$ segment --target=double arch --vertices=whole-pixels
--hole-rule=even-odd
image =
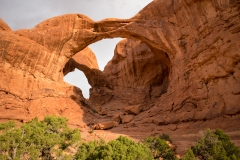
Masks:
[[[167,38],[163,36],[164,34],[159,32],[165,28],[156,28],[152,30],[148,29],[152,32],[146,31],[145,27],[154,28],[157,24],[152,22],[152,20],[143,20],[131,19],[127,20],[111,19],[107,19],[97,22],[92,21],[91,19],[83,15],[76,14],[78,15],[64,15],[64,18],[70,19],[74,19],[74,23],[71,36],[68,40],[63,46],[61,52],[66,58],[65,63],[60,67],[65,68],[67,62],[72,61],[71,57],[91,44],[106,38],[131,38],[140,40],[149,46],[149,47],[158,59],[160,63],[168,68],[168,73],[170,72],[171,66],[171,60],[174,56],[174,48],[171,48],[169,43],[167,42]],[[89,68],[84,65],[78,64],[78,69],[84,72],[92,88],[95,84],[91,80],[89,73]],[[55,18],[59,19],[62,18],[61,16]],[[43,25],[45,24],[43,21]],[[167,24],[164,25],[167,26]],[[63,74],[66,75],[66,73]]]

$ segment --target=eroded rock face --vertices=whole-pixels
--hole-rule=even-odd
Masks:
[[[142,104],[152,98],[160,97],[160,95],[166,92],[167,85],[168,81],[168,69],[166,65],[165,67],[157,57],[146,44],[138,40],[129,39],[125,39],[118,43],[114,52],[114,55],[112,59],[107,65],[104,69],[104,73],[107,75],[109,80],[114,87],[114,91],[119,100],[125,103],[132,104]],[[164,82],[165,87],[161,87]],[[156,90],[154,94],[154,90]]]
[[[95,119],[105,118],[107,122],[112,118],[118,117],[119,125],[110,130],[113,132],[122,133],[139,138],[149,135],[156,135],[163,132],[171,134],[177,145],[183,147],[177,151],[181,152],[191,144],[182,141],[188,140],[190,132],[190,141],[197,138],[193,136],[204,128],[221,128],[234,134],[239,132],[240,112],[240,16],[240,3],[236,0],[229,0],[223,1],[217,0],[207,1],[177,0],[169,1],[155,0],[148,5],[135,16],[129,20],[107,19],[96,22],[85,16],[76,14],[59,16],[42,22],[33,29],[27,30],[12,31],[4,22],[0,21],[0,77],[0,110],[0,120],[10,119],[25,121],[35,116],[42,117],[48,114],[62,115],[70,119],[71,124],[83,127]],[[92,67],[88,61],[68,60],[90,44],[105,38],[119,37],[128,38],[117,45],[113,58],[102,72]],[[81,90],[68,85],[62,81],[64,66],[71,72],[72,68],[66,66],[67,61],[83,71],[92,87],[89,102],[82,98]],[[137,114],[125,114],[124,108],[138,103],[141,107],[141,112]],[[91,112],[93,108],[98,108],[101,114]],[[182,136],[180,141],[178,137],[180,132]],[[235,134],[236,140],[240,134]],[[134,41],[130,38],[139,39]]]
[[[152,52],[150,48],[144,43],[140,41],[129,39],[125,39],[120,42],[117,45],[112,59],[107,65],[104,69],[104,71],[108,76],[113,85],[121,86],[131,88],[143,88],[147,86],[156,85],[161,85],[164,79],[162,66],[161,64]]]
[[[86,122],[84,119],[92,118],[90,116],[84,117],[84,115],[88,115],[89,110],[87,108],[88,106],[86,101],[82,96],[81,90],[64,82],[63,81],[62,63],[66,63],[68,59],[66,56],[61,56],[59,52],[58,52],[63,46],[57,44],[55,40],[61,41],[64,36],[60,35],[45,38],[47,32],[45,28],[37,27],[39,30],[35,32],[30,30],[24,30],[13,32],[9,29],[5,23],[1,23],[1,28],[5,28],[0,31],[1,36],[0,43],[0,73],[1,77],[0,84],[0,110],[1,108],[0,117],[1,122],[9,119],[24,122],[29,120],[35,117],[42,118],[46,115],[53,115],[66,116],[69,120],[69,124],[77,126],[84,127]],[[85,54],[89,56],[87,57],[82,56],[81,61],[82,64],[90,68],[98,68],[96,60],[85,49]],[[92,58],[91,62],[88,60]],[[57,26],[56,29],[60,29]],[[56,32],[52,32],[53,35]]]
[[[98,71],[91,74],[95,76],[87,79],[92,79],[98,85],[92,85],[90,92],[90,100],[94,106],[105,104],[111,100],[111,99],[120,101],[128,105],[144,104],[153,102],[155,100],[160,97],[161,94],[165,93],[167,88],[168,82],[168,67],[162,64],[157,57],[146,44],[138,40],[130,39],[124,39],[117,44],[112,60],[108,62],[103,72]],[[89,78],[88,74],[85,75]]]
[[[239,35],[239,4],[233,1],[226,1],[224,4],[217,1],[199,1],[195,2],[187,1],[174,1],[175,3],[166,2],[165,9],[159,11],[156,7],[161,1],[154,1],[155,5],[150,5],[140,12],[136,17],[144,18],[144,14],[148,11],[153,10],[155,14],[148,15],[159,21],[168,22],[173,24],[172,29],[177,28],[171,32],[176,34],[171,34],[171,40],[167,42],[178,47],[172,47],[170,48],[178,50],[172,59],[169,53],[172,64],[168,92],[161,97],[157,105],[151,109],[151,114],[158,114],[165,118],[165,123],[175,123],[187,121],[192,121],[208,119],[212,119],[226,115],[234,115],[239,113],[240,107],[240,97],[239,92],[240,88],[239,71],[239,54],[238,50],[240,44],[238,39]],[[186,19],[182,19],[186,15],[190,16]],[[174,116],[177,114],[176,118],[168,118]],[[177,42],[172,40],[177,37]],[[166,19],[164,15],[170,15]],[[160,15],[158,19],[155,15]]]

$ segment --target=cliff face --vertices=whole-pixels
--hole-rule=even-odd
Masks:
[[[124,133],[136,138],[167,132],[172,135],[172,139],[176,140],[176,144],[183,148],[191,144],[182,141],[197,138],[191,136],[206,128],[221,128],[232,133],[235,138],[235,142],[239,144],[238,138],[240,117],[240,25],[240,5],[238,0],[228,0],[224,1],[216,0],[195,0],[179,0],[167,1],[155,0],[147,6],[131,19],[124,20],[114,19],[107,19],[95,22],[83,15],[65,15],[46,20],[32,29],[13,31],[2,21],[0,21],[0,73],[1,77],[0,82],[0,120],[10,119],[25,121],[36,116],[41,117],[48,114],[62,115],[70,119],[69,123],[83,128],[90,124],[106,121],[113,121],[111,132]],[[108,63],[103,72],[98,70],[94,55],[85,49],[88,45],[104,38],[112,38],[119,37],[128,38],[117,44],[112,60]],[[63,76],[74,69],[78,68],[84,72],[91,86],[90,99],[86,101],[81,94],[81,90],[63,82]],[[75,55],[81,58],[74,58]],[[179,137],[180,132],[183,137]]]
[[[138,40],[129,39],[125,39],[118,43],[114,52],[114,55],[112,59],[107,65],[104,70],[104,72],[107,76],[109,80],[114,87],[114,91],[122,94],[118,94],[122,96],[120,100],[131,105],[131,104],[142,104],[150,99],[157,98],[155,97],[160,97],[161,94],[166,92],[167,85],[168,81],[168,68],[162,64],[148,46],[144,43]],[[144,96],[138,95],[138,93],[144,93]],[[128,90],[128,93],[124,92],[124,90]],[[161,87],[164,82],[164,87]],[[135,100],[137,102],[132,102]]]
[[[112,60],[108,62],[103,72],[99,71],[93,74],[99,78],[93,78],[98,85],[92,85],[90,92],[90,102],[95,106],[100,106],[107,103],[111,100],[114,101],[114,100],[118,101],[127,105],[140,105],[149,106],[149,104],[153,104],[160,96],[162,94],[166,92],[168,83],[168,69],[165,65],[161,64],[158,59],[148,46],[144,43],[138,40],[130,39],[124,39],[117,44]],[[87,78],[89,76],[86,74]]]

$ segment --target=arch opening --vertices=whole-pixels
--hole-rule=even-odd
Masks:
[[[77,87],[81,89],[82,91],[83,97],[88,99],[89,97],[89,90],[91,87],[89,84],[87,79],[84,73],[80,70],[76,68],[75,67],[74,71],[70,72],[64,76],[64,81]]]
[[[103,71],[105,66],[106,66],[108,62],[112,59],[114,53],[113,53],[116,46],[118,42],[122,40],[124,38],[114,38],[110,39],[110,38],[108,39],[103,39],[94,43],[90,44],[88,47],[92,50],[96,57],[98,63],[99,69],[99,70]]]
[[[114,38],[112,39],[104,39],[102,40],[92,44],[87,47],[73,56],[73,57],[68,60],[63,69],[64,81],[69,83],[81,89],[83,94],[84,98],[89,98],[89,90],[92,86],[96,86],[94,78],[94,74],[101,74],[101,73],[106,65],[111,59],[113,55],[114,47],[115,49],[116,45],[122,38]]]

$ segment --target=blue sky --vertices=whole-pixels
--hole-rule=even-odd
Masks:
[[[136,14],[145,6],[153,0],[68,0],[70,1],[64,0],[0,0],[0,17],[14,30],[26,28],[32,28],[39,23],[46,19],[64,14],[75,13],[84,14],[93,20],[98,21],[107,18],[130,18]],[[117,41],[118,42],[122,39],[116,38],[114,39],[105,39],[90,45],[89,47],[93,50],[97,58],[100,70],[103,70],[108,61],[112,58]],[[80,71],[75,71],[71,73],[64,77],[65,81],[78,87],[81,89],[85,97],[88,98],[89,96],[89,85],[84,74]]]

